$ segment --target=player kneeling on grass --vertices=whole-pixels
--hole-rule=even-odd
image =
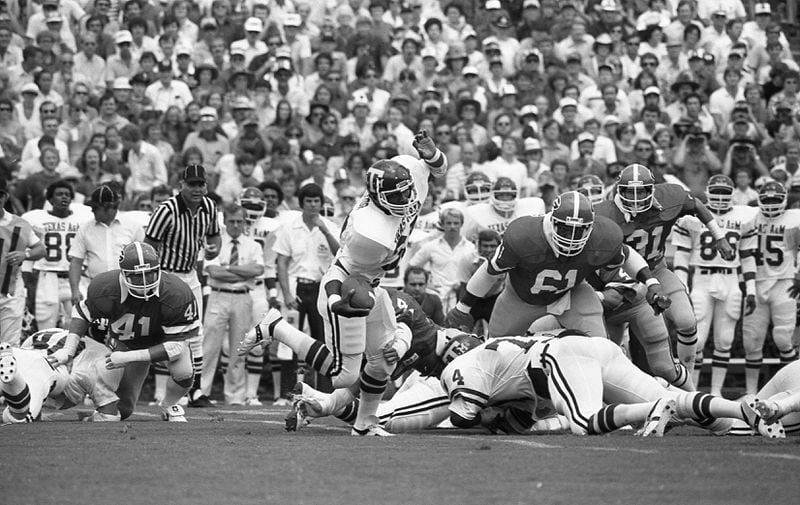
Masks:
[[[103,318],[108,320],[108,338],[106,344],[112,352],[105,356],[105,367],[112,372],[109,379],[119,399],[98,408],[96,417],[127,418],[132,414],[151,362],[168,361],[168,369],[172,380],[168,383],[165,397],[161,404],[163,409],[162,418],[169,421],[185,422],[183,410],[176,402],[188,392],[192,384],[193,374],[191,353],[184,340],[195,335],[199,328],[197,305],[190,288],[173,274],[161,272],[157,253],[149,244],[134,242],[123,247],[119,261],[120,269],[106,272],[94,278],[88,287],[86,299],[74,308],[68,337],[63,348],[53,353],[48,359],[54,364],[65,364],[73,359],[79,342],[93,321]]]

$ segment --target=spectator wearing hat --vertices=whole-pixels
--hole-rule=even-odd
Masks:
[[[27,21],[27,29],[24,36],[31,40],[35,40],[39,33],[50,29],[47,25],[47,19],[52,17],[57,14],[62,21],[62,25],[59,29],[63,41],[72,39],[72,35],[71,26],[77,26],[80,19],[84,17],[86,13],[82,7],[76,2],[66,2],[62,3],[58,0],[43,0],[41,3],[41,10],[31,13]]]
[[[729,69],[738,70],[740,74],[741,86],[750,82],[755,82],[755,75],[750,69],[745,66],[748,51],[745,43],[740,41],[735,43],[728,54],[724,66],[718,70],[716,76],[719,82],[723,82],[724,78],[723,74],[725,70]]]
[[[744,39],[741,35],[742,31],[742,21],[737,19],[731,19],[726,22],[726,29],[725,36],[718,39],[706,50],[715,56],[717,72],[727,65],[727,59],[735,44],[740,43],[744,43]]]
[[[480,76],[479,69],[470,65],[464,68],[462,71],[464,86],[454,92],[457,99],[467,95],[478,103],[481,108],[479,112],[487,110],[489,97],[486,89],[482,84]]]
[[[263,24],[262,20],[256,17],[250,17],[244,22],[245,38],[233,42],[230,46],[232,53],[234,50],[243,52],[244,56],[244,65],[247,66],[255,57],[268,52],[268,48],[265,42],[260,39],[263,29]]]
[[[193,101],[193,97],[187,84],[181,81],[175,80],[173,76],[173,69],[171,61],[163,61],[158,63],[158,80],[150,85],[146,88],[145,95],[152,103],[152,107],[156,110],[165,111],[172,106],[176,106],[181,110],[185,109],[187,105]]]
[[[369,117],[373,120],[385,117],[386,112],[392,95],[387,91],[378,87],[380,76],[375,66],[371,65],[367,65],[364,69],[360,79],[364,86],[353,91],[352,97],[364,97],[370,105]]]
[[[300,75],[305,76],[311,72],[312,64],[312,56],[311,43],[309,37],[301,32],[302,19],[299,14],[293,13],[288,13],[281,17],[286,43],[291,49],[291,60],[294,67]]]
[[[358,94],[354,94],[352,99],[348,106],[351,113],[340,122],[340,133],[343,135],[354,135],[358,140],[360,145],[364,147],[370,146],[374,143],[375,139],[372,133],[372,126],[375,120],[370,114],[370,103],[364,95]]]
[[[710,11],[708,23],[702,31],[700,46],[709,53],[711,49],[718,41],[723,40],[727,37],[726,32],[726,26],[728,19],[735,19],[739,16],[728,17],[727,11],[721,7],[714,7],[715,3],[711,2],[710,6],[714,8]]]
[[[746,19],[747,13],[741,0],[720,0],[715,2],[697,2],[697,17],[705,23],[712,21],[715,14],[721,14],[730,19]]]
[[[757,1],[753,6],[754,19],[743,24],[741,37],[749,42],[749,47],[753,48],[757,46],[765,46],[768,40],[768,30],[773,23],[773,14],[770,3],[766,1]],[[782,46],[788,50],[789,46],[788,40],[780,31],[771,38],[780,42]]]
[[[481,112],[481,105],[475,98],[463,98],[458,100],[456,114],[460,121],[453,127],[453,131],[459,128],[464,128],[469,138],[477,145],[484,145],[489,141],[488,132],[482,125],[478,123],[478,118]]]
[[[159,150],[153,145],[143,140],[141,129],[136,125],[130,124],[122,128],[119,133],[123,148],[127,154],[127,165],[131,175],[127,180],[125,189],[127,197],[131,199],[139,193],[147,193],[154,187],[165,185],[168,179],[165,162]]]
[[[69,252],[70,267],[69,278],[73,304],[78,304],[84,297],[90,281],[99,274],[118,268],[119,251],[126,245],[134,241],[144,241],[144,230],[140,223],[123,213],[119,213],[120,196],[107,185],[101,185],[95,189],[83,203],[91,209],[95,219],[82,224],[70,245]]]
[[[596,135],[588,131],[584,131],[579,134],[574,142],[577,147],[577,156],[572,157],[569,164],[569,177],[573,177],[587,175],[595,175],[602,178],[605,176],[605,170],[606,164],[603,162],[594,158],[595,143]]]
[[[421,75],[423,70],[422,64],[422,60],[419,53],[423,43],[415,32],[408,30],[402,39],[400,53],[392,56],[387,60],[382,78],[386,83],[393,83],[398,81],[400,73],[403,69],[408,69],[414,72],[415,75]]]
[[[95,96],[101,96],[106,88],[106,62],[96,52],[98,45],[98,37],[92,32],[87,32],[80,36],[80,51],[74,55],[75,66],[80,69],[84,76],[86,76]]]
[[[223,133],[219,131],[219,125],[217,111],[212,107],[203,107],[200,111],[200,118],[199,127],[197,131],[189,133],[184,142],[182,149],[184,151],[191,147],[196,147],[203,153],[203,162],[211,166],[215,166],[220,157],[230,152],[229,138]]]
[[[109,89],[117,77],[132,78],[139,70],[139,64],[133,57],[131,49],[133,40],[131,33],[127,30],[123,30],[116,33],[115,39],[117,50],[116,54],[109,56],[106,63],[106,81]]]

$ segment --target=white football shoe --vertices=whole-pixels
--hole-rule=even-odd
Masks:
[[[636,434],[642,437],[654,436],[657,437],[663,437],[665,429],[672,417],[676,412],[676,405],[674,400],[665,398],[660,398],[654,405],[648,415],[643,428]]]
[[[92,422],[117,422],[121,421],[121,416],[118,411],[118,413],[114,415],[110,414],[106,414],[95,410],[92,414],[92,416],[84,418],[83,421]]]
[[[387,431],[378,424],[378,419],[374,416],[370,416],[370,424],[363,428],[358,428],[354,425],[351,430],[351,436],[390,437],[396,436],[395,435]]]
[[[246,398],[245,401],[244,405],[250,407],[262,407],[263,403],[256,397],[252,397],[250,398]]]
[[[291,408],[285,418],[285,427],[286,431],[296,431],[310,424],[312,417],[323,417],[321,403],[314,397],[316,393],[321,395],[323,394],[303,382],[297,382],[291,393]]]
[[[15,377],[17,369],[17,362],[10,344],[3,342],[5,343],[0,343],[0,382],[7,383],[11,382]]]
[[[281,313],[276,309],[270,308],[259,323],[246,333],[236,349],[239,356],[244,356],[253,348],[260,345],[262,348],[266,348],[273,340],[270,330],[273,325],[282,319]]]
[[[759,414],[756,408],[760,401],[751,395],[747,395],[740,400],[741,410],[750,426],[763,437],[774,439],[781,439],[786,437],[784,428],[780,420],[768,424]]]
[[[764,421],[768,423],[772,423],[777,421],[781,416],[778,406],[776,402],[764,401],[756,401],[755,405],[755,409]]]
[[[163,410],[162,415],[162,420],[170,422],[187,422],[185,415],[184,409],[179,405],[173,405]]]

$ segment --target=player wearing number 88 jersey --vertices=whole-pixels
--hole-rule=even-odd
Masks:
[[[54,360],[59,363],[68,362],[74,355],[78,340],[86,334],[91,322],[101,318],[109,320],[108,345],[113,351],[106,359],[106,368],[113,369],[125,368],[119,379],[119,413],[123,420],[132,413],[151,362],[167,361],[172,380],[168,384],[162,406],[171,407],[187,392],[192,383],[193,372],[191,354],[185,340],[198,334],[199,323],[197,305],[192,292],[187,284],[174,275],[160,270],[157,253],[150,245],[134,241],[123,248],[119,261],[120,269],[103,273],[91,280],[85,300],[75,307],[69,329],[69,338],[63,349],[53,354]],[[111,405],[102,413],[115,415],[118,405]]]
[[[28,212],[22,216],[40,237],[45,247],[45,257],[33,263],[34,274],[37,274],[35,293],[35,317],[39,328],[51,328],[57,326],[61,315],[64,320],[64,326],[69,325],[69,318],[72,311],[71,293],[68,275],[70,262],[68,255],[69,248],[82,223],[87,220],[86,216],[80,216],[70,210],[70,205],[74,197],[74,191],[71,185],[64,181],[56,181],[47,187],[45,196],[52,206],[52,210],[39,209]]]
[[[751,314],[744,317],[742,328],[746,362],[746,393],[753,394],[757,393],[759,376],[763,355],[763,348],[768,327],[772,323],[772,336],[783,363],[797,358],[792,339],[796,318],[796,303],[789,291],[796,284],[797,268],[796,259],[800,245],[800,209],[786,209],[787,192],[779,182],[772,181],[765,184],[759,192],[758,201],[760,210],[755,218],[758,246],[755,256],[757,269],[756,276],[756,310]]]
[[[475,302],[486,295],[498,276],[508,273],[508,280],[495,305],[489,324],[489,337],[523,334],[533,322],[547,315],[553,315],[562,326],[581,330],[593,336],[606,337],[601,303],[593,290],[585,280],[587,275],[600,268],[622,268],[631,276],[649,285],[648,301],[653,301],[660,293],[658,282],[653,280],[644,258],[623,244],[622,233],[617,225],[605,217],[595,215],[588,197],[575,191],[561,194],[555,201],[552,211],[544,216],[519,218],[510,224],[497,251],[488,263],[480,266],[468,282],[465,294],[457,305],[448,315],[448,325],[458,327],[468,325],[468,313]]]
[[[694,216],[686,216],[677,222],[672,240],[676,248],[674,263],[676,276],[686,285],[688,280],[689,265],[695,266],[690,295],[697,323],[697,344],[695,360],[694,381],[697,386],[704,348],[712,322],[714,327],[714,350],[712,366],[711,393],[719,396],[725,379],[736,322],[741,315],[742,295],[739,285],[739,271],[742,275],[746,286],[746,304],[748,313],[753,310],[755,302],[755,254],[757,243],[754,221],[758,209],[751,207],[732,205],[733,183],[726,175],[711,176],[707,187],[708,205],[719,228],[723,230],[726,238],[734,252],[733,259],[722,258],[716,247],[715,239],[709,230]]]

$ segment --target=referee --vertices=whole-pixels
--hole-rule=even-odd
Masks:
[[[208,190],[204,167],[200,165],[188,165],[183,172],[179,194],[164,201],[154,212],[150,219],[145,235],[145,242],[150,244],[159,251],[162,270],[175,274],[179,277],[191,288],[197,302],[199,314],[203,314],[201,285],[196,270],[197,258],[205,240],[205,260],[211,260],[218,255],[221,244],[220,230],[217,215],[217,204],[207,196]],[[189,405],[195,407],[204,407],[208,406],[195,403],[202,394],[200,390],[200,381],[203,359],[203,330],[202,324],[197,336],[188,340],[193,357],[194,371],[194,383],[189,393]]]

